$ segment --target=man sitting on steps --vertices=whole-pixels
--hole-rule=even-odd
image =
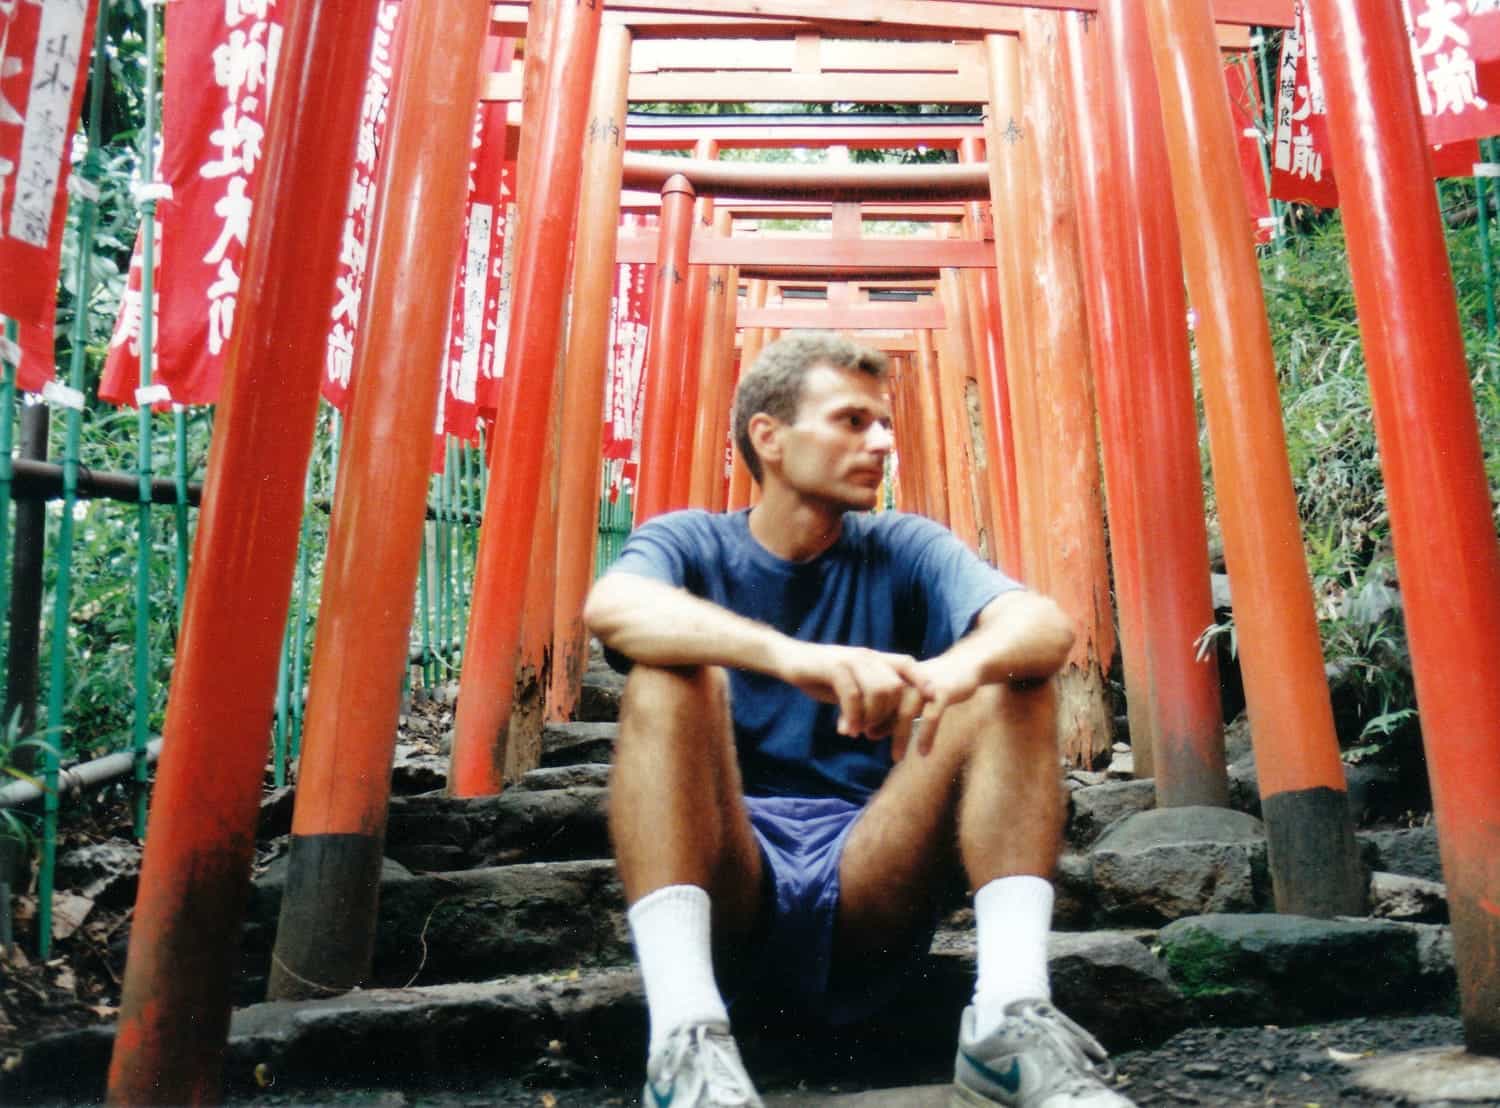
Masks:
[[[733,420],[734,438],[763,495],[748,513],[676,512],[640,526],[588,599],[585,619],[618,665],[630,667],[621,709],[610,805],[611,829],[649,1008],[650,1044],[645,1102],[651,1108],[760,1104],[732,1038],[720,981],[730,996],[770,993],[838,1024],[874,1013],[931,938],[941,893],[956,853],[974,890],[979,980],[959,1031],[954,1105],[1129,1106],[1105,1084],[1112,1074],[1099,1043],[1051,1006],[1046,951],[1063,814],[1053,683],[1075,637],[1069,620],[1053,602],[1004,577],[929,519],[898,513],[871,514],[893,444],[884,357],[833,335],[804,333],[768,346],[737,387]]]

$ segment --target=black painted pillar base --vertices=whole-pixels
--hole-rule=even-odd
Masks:
[[[362,983],[369,974],[372,959],[383,849],[383,835],[349,834],[292,835],[267,995],[270,1000],[299,1000],[340,994]]]
[[[1366,914],[1368,898],[1368,874],[1360,858],[1345,791],[1324,787],[1278,793],[1262,799],[1262,816],[1267,829],[1269,862],[1277,912],[1319,918]]]

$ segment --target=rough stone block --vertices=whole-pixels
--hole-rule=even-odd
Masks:
[[[542,766],[547,767],[581,764],[601,764],[612,762],[614,744],[618,728],[616,723],[596,721],[545,725],[542,735]]]
[[[1095,845],[1091,855],[1094,896],[1099,918],[1114,923],[1154,924],[1206,913],[1259,911],[1270,902],[1270,888],[1263,831],[1257,819],[1225,808],[1185,807],[1142,812],[1117,822]]]
[[[1204,1018],[1233,1024],[1280,1023],[1343,1017],[1414,1008],[1432,1000],[1429,983],[1423,979],[1416,934],[1410,927],[1386,921],[1354,920],[1319,920],[1287,915],[1209,915],[1176,921],[1160,932],[1162,955],[1173,980]]]
[[[585,673],[581,684],[580,697],[575,716],[581,722],[606,722],[618,720],[619,706],[625,683],[625,677],[606,668],[592,668]]]
[[[1068,841],[1077,848],[1088,847],[1110,826],[1122,818],[1153,808],[1155,804],[1154,780],[1149,779],[1127,781],[1116,781],[1081,787],[1072,792],[1067,833]]]
[[[135,844],[112,840],[92,844],[67,851],[59,855],[56,861],[55,886],[60,889],[77,889],[86,897],[104,908],[124,907],[133,903],[136,895],[142,855],[141,847]]]
[[[1443,881],[1436,826],[1426,826],[1406,829],[1357,832],[1357,836],[1363,856],[1372,869],[1415,877],[1435,882]]]
[[[1370,909],[1369,913],[1371,917],[1413,922],[1444,923],[1448,918],[1448,906],[1445,886],[1440,883],[1410,876],[1376,871],[1371,874],[1369,895]]]

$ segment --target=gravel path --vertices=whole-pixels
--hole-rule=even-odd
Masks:
[[[1338,1108],[1405,1103],[1367,1096],[1351,1086],[1347,1062],[1370,1055],[1461,1043],[1461,1029],[1456,1017],[1425,1015],[1399,1018],[1357,1019],[1301,1027],[1199,1028],[1182,1032],[1157,1048],[1118,1054],[1115,1060],[1125,1091],[1143,1108],[1161,1105],[1201,1105],[1211,1108],[1263,1108],[1274,1105],[1290,1108]],[[544,1065],[528,1077],[499,1081],[459,1091],[437,1088],[398,1090],[327,1090],[320,1094],[267,1092],[233,1099],[239,1105],[279,1105],[334,1104],[389,1108],[423,1105],[433,1108],[579,1108],[638,1104],[639,1089],[567,1083],[565,1074],[549,1073]],[[762,1090],[777,1107],[825,1102],[827,1095],[859,1091],[847,1083],[837,1086]],[[942,1103],[935,1091],[928,1095],[912,1095],[912,1104]],[[864,1098],[840,1097],[835,1103],[856,1108]],[[868,1098],[882,1106],[894,1103],[888,1096]],[[941,1080],[941,1075],[913,1075],[928,1080]]]

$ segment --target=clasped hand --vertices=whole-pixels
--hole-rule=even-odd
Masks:
[[[906,654],[889,653],[861,647],[795,642],[787,647],[777,675],[815,699],[839,705],[838,734],[877,741],[892,737],[894,758],[902,759],[912,736],[914,721],[922,721],[917,741],[919,754],[929,754],[942,713],[951,705],[967,699],[979,688],[979,674],[944,655],[921,662]]]

